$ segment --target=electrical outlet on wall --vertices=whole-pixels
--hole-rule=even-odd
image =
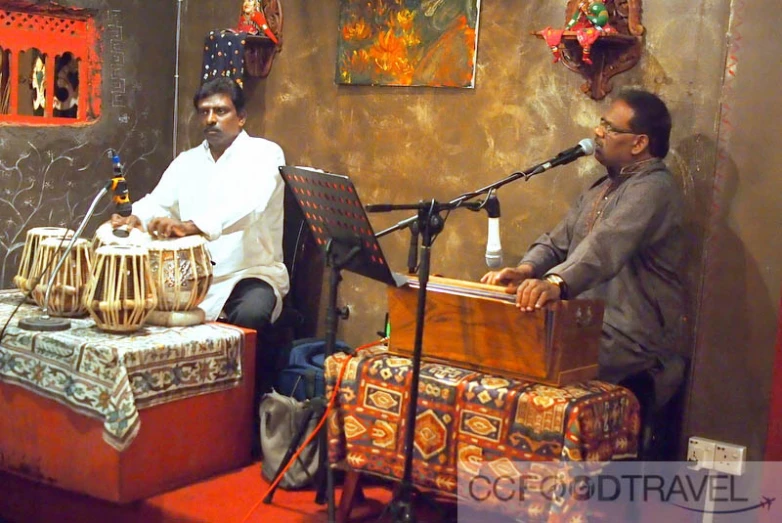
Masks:
[[[689,440],[687,454],[687,461],[691,463],[691,468],[696,470],[703,469],[712,469],[713,465],[717,442],[706,438],[696,437],[690,437]]]
[[[714,463],[713,470],[729,474],[740,476],[744,473],[746,458],[746,446],[718,442],[715,444]]]
[[[744,473],[746,460],[746,447],[699,437],[691,437],[688,444],[687,459],[694,470],[707,469],[739,476]]]

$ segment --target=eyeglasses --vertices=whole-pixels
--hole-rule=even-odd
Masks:
[[[601,118],[598,127],[602,129],[605,133],[610,134],[638,134],[634,132],[635,131],[622,129],[615,127],[603,118]]]

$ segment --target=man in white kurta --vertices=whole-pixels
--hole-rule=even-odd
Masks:
[[[112,225],[144,226],[153,238],[171,238],[199,234],[206,238],[214,266],[213,282],[201,307],[209,320],[215,320],[225,307],[229,322],[260,330],[278,317],[282,307],[282,299],[289,289],[288,273],[283,263],[282,243],[283,227],[283,184],[278,168],[285,163],[283,152],[277,144],[261,138],[251,137],[243,130],[245,119],[243,92],[231,79],[219,78],[204,84],[195,95],[194,103],[204,130],[205,141],[196,147],[182,153],[172,162],[153,191],[133,204],[133,215],[127,218],[112,216]]]
[[[270,284],[277,298],[271,321],[279,315],[283,295],[288,291],[288,276],[282,257],[283,184],[277,168],[284,163],[283,151],[274,142],[250,136],[243,130],[232,144],[216,162],[213,158],[206,141],[194,148],[180,154],[170,165],[153,191],[133,205],[133,213],[144,223],[149,223],[153,218],[172,217],[184,222],[192,221],[208,241],[208,249],[215,264],[213,281],[206,298],[200,305],[209,320],[217,318],[236,283],[245,278],[258,278]]]

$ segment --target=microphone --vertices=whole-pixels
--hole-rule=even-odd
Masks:
[[[123,217],[129,217],[132,213],[132,205],[130,201],[127,183],[124,176],[124,167],[120,160],[119,156],[115,151],[111,150],[108,152],[112,159],[113,169],[113,175],[110,184],[110,188],[113,193],[112,199],[116,205],[117,214]],[[125,238],[129,236],[129,229],[127,225],[123,225],[113,230],[114,236]]]
[[[412,222],[409,228],[411,232],[408,256],[408,274],[415,274],[418,267],[418,250],[419,228],[418,222]]]
[[[487,242],[485,256],[486,265],[493,270],[501,267],[503,263],[503,256],[500,238],[500,227],[499,223],[500,213],[500,203],[494,191],[492,191],[487,199],[485,207],[489,217],[488,222]]]
[[[593,140],[588,138],[584,138],[577,145],[561,152],[554,158],[543,163],[539,167],[541,172],[557,166],[568,164],[583,156],[593,155],[595,151],[595,144]]]

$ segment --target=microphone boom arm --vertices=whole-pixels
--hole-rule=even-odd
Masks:
[[[518,171],[492,184],[471,192],[465,193],[444,204],[438,204],[439,211],[455,209],[461,207],[476,211],[481,209],[485,205],[485,201],[478,204],[467,202],[472,199],[495,190],[522,177],[527,181],[532,177],[547,170],[544,162],[524,171]],[[431,202],[421,202],[417,204],[402,204],[398,205],[386,204],[366,205],[367,212],[388,212],[396,210],[409,210],[420,209],[422,205],[426,208],[431,207]],[[418,219],[417,214],[399,222],[395,225],[378,232],[375,236],[379,238],[388,234],[408,227]]]
[[[482,188],[461,195],[444,204],[433,202],[420,202],[416,204],[386,204],[366,205],[367,212],[388,212],[396,210],[413,210],[436,206],[436,212],[455,209],[461,207],[466,207],[465,202],[495,190],[522,177],[527,181],[531,178],[552,168],[569,163],[582,156],[594,154],[594,142],[590,139],[582,139],[577,146],[559,153],[556,157],[533,166],[523,171],[517,171],[504,178]],[[376,234],[377,239],[388,234],[408,227],[417,220],[419,216],[412,216]],[[470,210],[476,210],[470,206]]]

